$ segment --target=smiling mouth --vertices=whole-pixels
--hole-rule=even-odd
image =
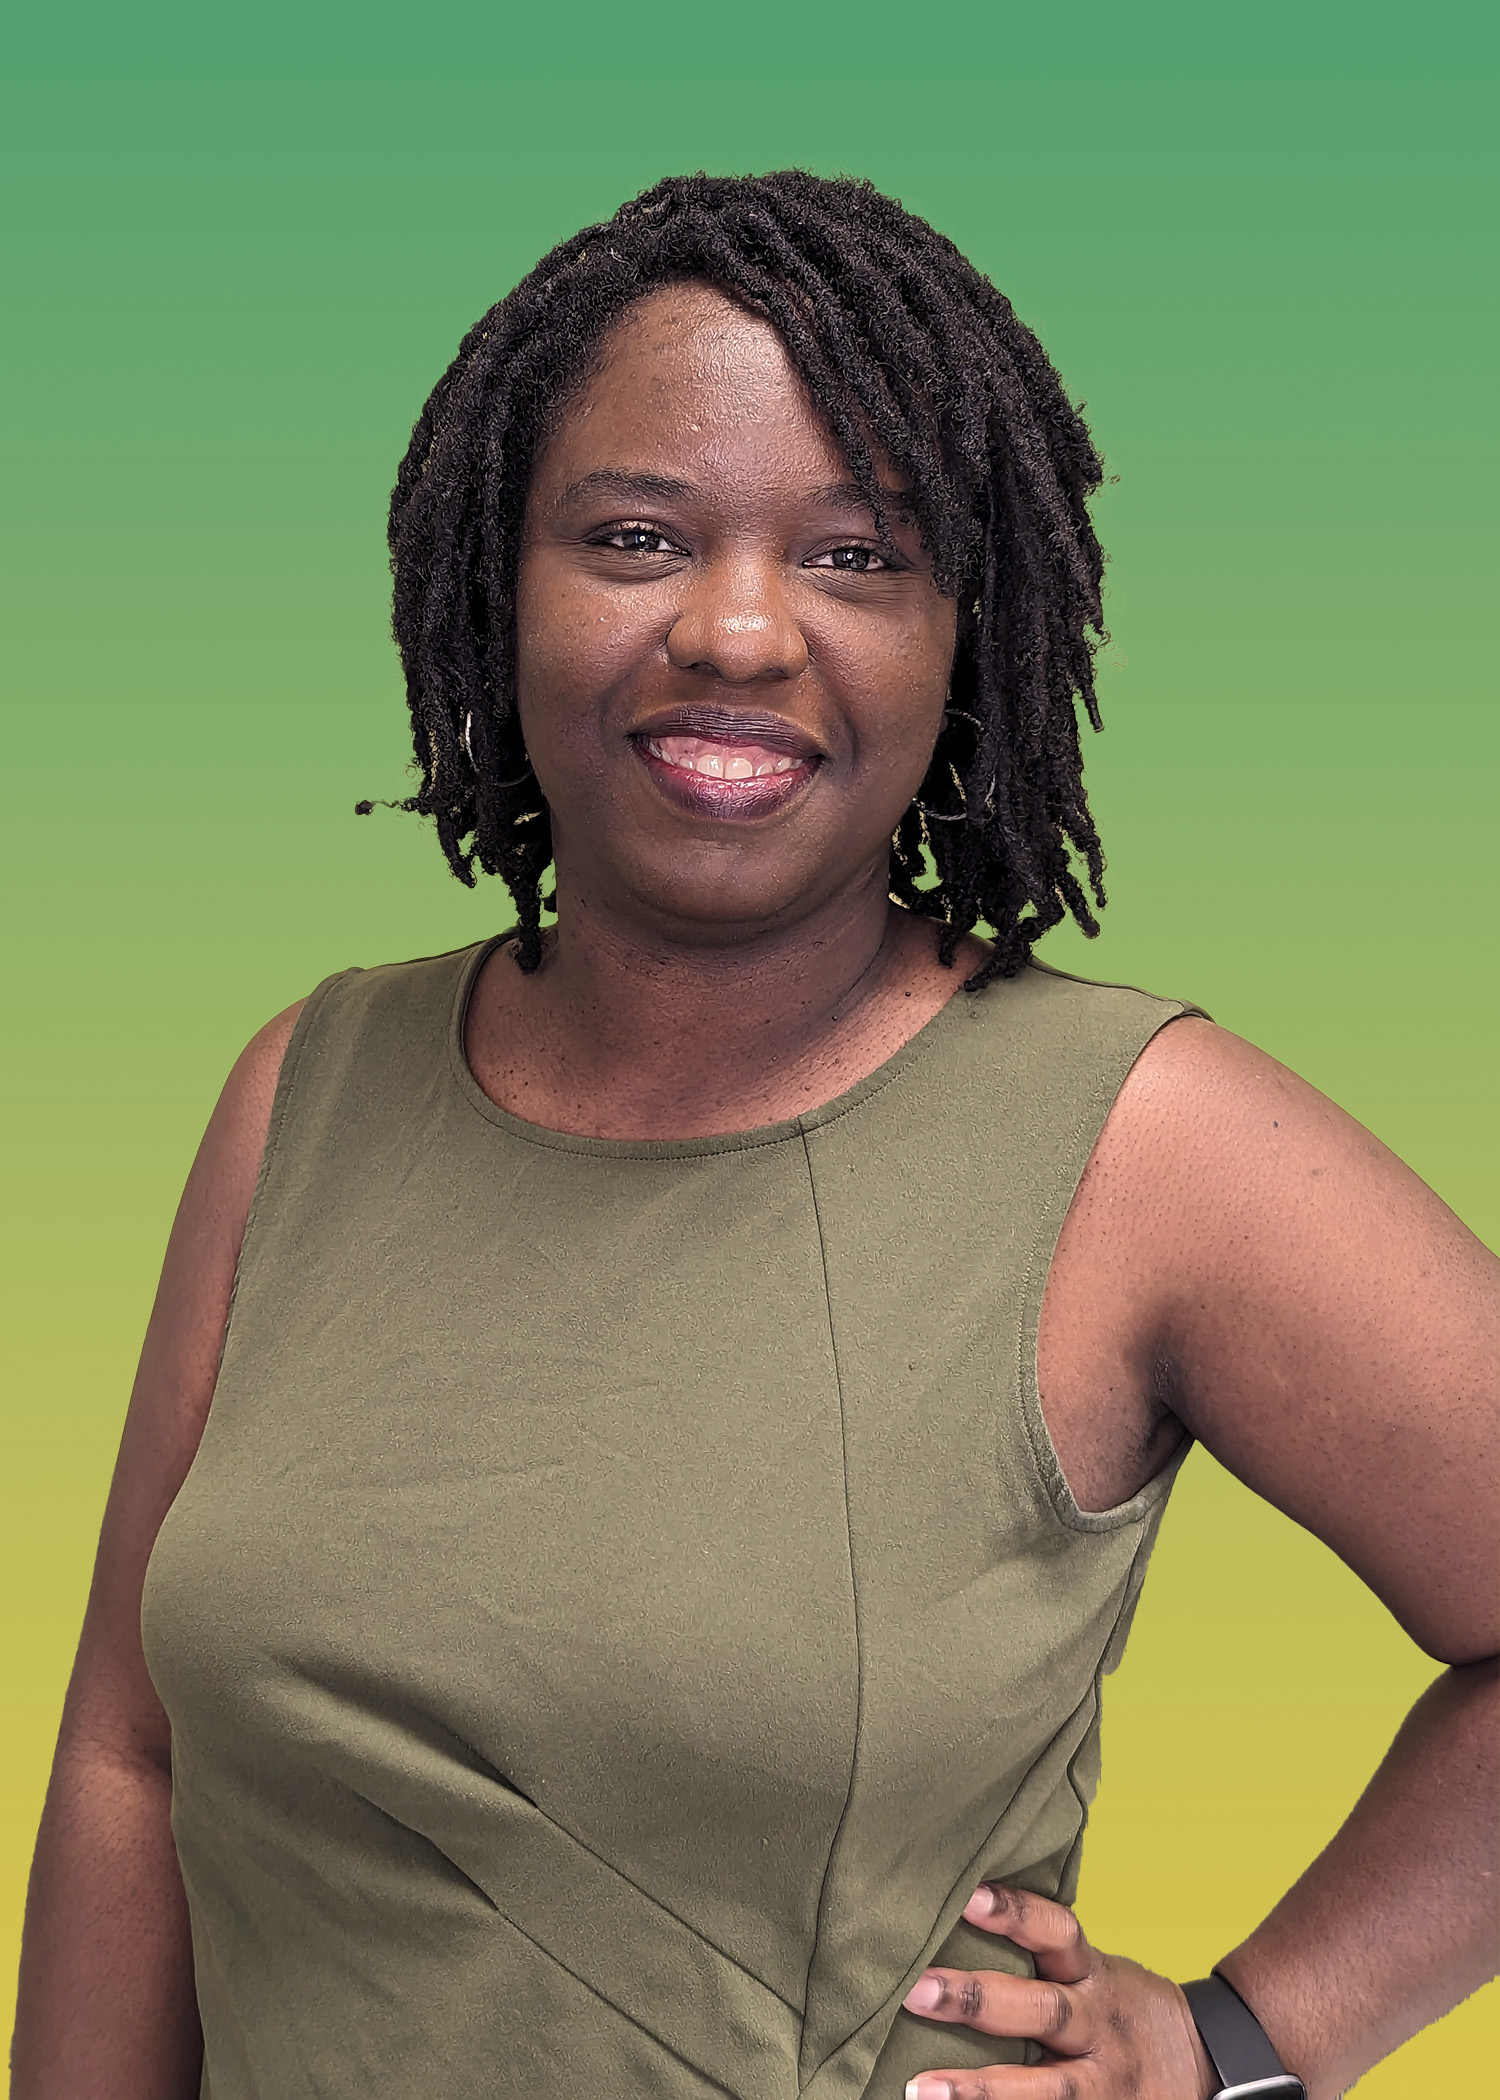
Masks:
[[[694,708],[634,733],[629,740],[659,789],[679,807],[694,815],[743,819],[770,814],[791,802],[809,783],[822,762],[822,754],[805,734],[775,717],[734,716],[727,711]]]

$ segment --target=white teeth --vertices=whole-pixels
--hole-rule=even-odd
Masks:
[[[796,757],[788,755],[756,761],[746,753],[705,750],[682,750],[678,739],[648,738],[644,746],[652,756],[679,769],[693,772],[707,777],[735,781],[786,774],[798,769],[803,762]],[[680,748],[668,750],[669,742]]]

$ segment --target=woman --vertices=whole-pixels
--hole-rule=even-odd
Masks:
[[[1092,714],[1101,557],[1085,512],[1099,463],[1039,346],[951,245],[866,186],[792,175],[669,181],[558,250],[471,332],[418,424],[391,509],[397,621],[427,813],[456,872],[504,875],[520,925],[474,951],[334,978],[252,1041],[225,1088],[183,1198],[129,1416],[37,1856],[17,2044],[18,2099],[189,2094],[304,2095],[913,2095],[922,2100],[1337,2091],[1489,1973],[1495,1650],[1483,1479],[1491,1466],[1495,1265],[1436,1198],[1340,1110],[1189,1008],[1042,970],[1029,947],[1067,912],[1090,931],[1104,863],[1082,789],[1075,702]],[[1190,1992],[1086,1943],[1069,1909],[1097,1762],[1098,1682],[1120,1649],[1171,1478],[1192,1436],[1355,1565],[1446,1672],[1423,1698],[1348,1824],[1269,1918]],[[1282,1734],[1289,1717],[1244,1713],[1224,1725]]]

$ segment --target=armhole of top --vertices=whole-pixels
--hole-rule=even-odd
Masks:
[[[236,1263],[220,1350],[219,1371],[228,1345],[240,1285],[267,1190],[303,1050],[312,1033],[325,1000],[335,987],[361,972],[355,966],[324,979],[305,999],[284,1051],[279,1068],[268,1126]]]
[[[1037,1352],[1041,1308],[1050,1271],[1066,1218],[1099,1138],[1128,1077],[1147,1048],[1165,1028],[1184,1018],[1209,1018],[1200,1008],[1185,1002],[1164,1003],[1165,1008],[1113,1079],[1102,1112],[1096,1095],[1069,1135],[1070,1164],[1055,1186],[1029,1252],[1022,1290],[1021,1319],[1017,1343],[1016,1382],[1021,1413],[1038,1473],[1058,1519],[1072,1532],[1100,1534],[1144,1523],[1162,1506],[1193,1444],[1188,1435],[1162,1468],[1127,1500],[1105,1511],[1086,1511],[1079,1506],[1067,1481],[1042,1410]]]

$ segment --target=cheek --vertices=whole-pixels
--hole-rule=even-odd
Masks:
[[[599,681],[598,638],[603,631],[577,596],[546,588],[547,579],[523,567],[517,593],[516,662],[517,701],[523,734],[534,756],[563,745],[591,713],[589,700]]]
[[[577,607],[568,603],[568,594],[560,588],[544,555],[523,555],[517,581],[516,630],[516,669],[518,697],[524,712],[545,705],[560,684],[567,684],[565,666],[578,655],[582,625]]]
[[[518,703],[528,738],[533,722],[539,736],[595,720],[611,694],[638,663],[649,640],[611,595],[569,576],[554,576],[545,552],[523,560],[518,579],[516,649]]]
[[[870,665],[864,689],[870,696],[866,707],[864,728],[872,746],[886,753],[890,769],[905,772],[914,767],[921,776],[941,729],[949,693],[956,622],[951,617],[935,619],[929,627],[891,642],[881,653],[878,665]]]
[[[958,636],[958,608],[954,601],[939,596],[932,611],[925,637],[926,676],[933,688],[941,692],[945,700],[949,689]]]

